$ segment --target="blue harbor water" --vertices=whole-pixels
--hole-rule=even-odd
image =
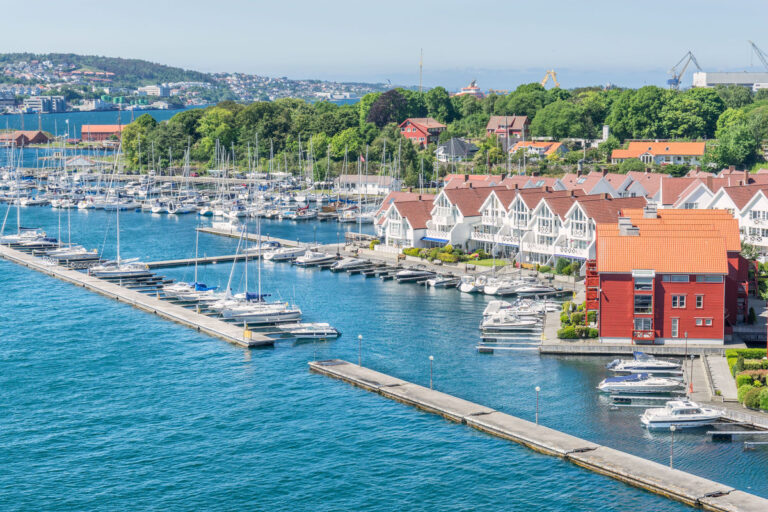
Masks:
[[[516,351],[502,355],[477,354],[478,324],[486,298],[398,283],[269,263],[262,265],[262,291],[300,305],[306,321],[329,322],[344,333],[336,342],[279,345],[269,350],[243,350],[51,278],[0,260],[0,286],[6,299],[0,313],[0,403],[4,409],[0,417],[0,509],[9,510],[151,509],[212,510],[254,509],[335,510],[683,510],[687,507],[529,450],[307,371],[307,362],[317,358],[358,359],[358,334],[363,334],[362,363],[367,366],[423,385],[429,382],[429,354],[434,356],[434,382],[437,389],[525,418],[534,419],[536,385],[541,386],[541,423],[562,431],[664,463],[669,461],[670,439],[667,433],[652,434],[641,428],[637,409],[610,410],[598,397],[594,386],[605,376],[605,358],[541,357],[535,351]],[[738,443],[711,443],[700,431],[675,436],[675,467],[768,497],[768,452],[744,452]],[[150,260],[192,257],[199,218],[126,213],[120,216],[122,255]],[[71,211],[72,240],[114,252],[114,213]],[[335,243],[340,226],[334,223],[286,223],[263,221],[262,232],[285,238]],[[44,227],[52,236],[58,232],[59,212],[46,208],[24,208],[21,224]],[[200,234],[200,254],[233,253],[237,240]],[[226,286],[231,264],[199,267],[199,279],[211,285]],[[191,279],[193,268],[164,269],[162,273],[176,279]],[[232,288],[244,286],[244,264],[236,267]],[[249,263],[249,288],[255,289],[256,263]],[[66,238],[67,214],[61,213]],[[15,229],[13,213],[6,229]]]

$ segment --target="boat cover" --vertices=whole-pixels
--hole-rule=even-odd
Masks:
[[[194,283],[195,291],[203,291],[201,292],[209,291],[217,289],[217,287],[209,287],[202,283]]]
[[[636,373],[638,374],[633,374],[622,376],[610,377],[605,379],[606,383],[639,381],[646,380],[650,375],[646,373]]]

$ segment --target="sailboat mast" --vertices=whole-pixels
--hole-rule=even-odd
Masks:
[[[198,255],[199,235],[199,231],[200,230],[196,229],[195,251],[195,255],[194,278],[194,283],[197,284],[198,280]]]
[[[258,292],[258,299],[256,300],[262,301],[261,280],[261,262],[263,254],[262,255],[261,236],[261,225],[260,221],[261,217],[259,216],[257,219],[257,232],[258,254],[257,270]]]

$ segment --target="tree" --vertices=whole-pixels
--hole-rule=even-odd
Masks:
[[[627,159],[618,164],[618,172],[624,174],[631,171],[641,172],[646,169],[646,164],[638,159],[635,158],[631,159]]]
[[[206,158],[210,161],[214,158],[214,150],[217,140],[222,148],[228,151],[236,136],[235,116],[232,110],[227,109],[216,106],[207,110],[198,121],[197,130],[201,137],[196,148],[197,157],[201,159]]]
[[[362,97],[358,103],[359,117],[359,123],[361,126],[367,122],[367,118],[371,107],[376,100],[383,93],[368,93]]]
[[[714,88],[714,90],[719,96],[727,108],[739,108],[747,105],[753,102],[752,92],[745,87],[736,85],[719,85]]]
[[[558,139],[569,137],[587,137],[590,135],[587,131],[585,126],[583,113],[576,104],[569,101],[559,100],[546,106],[538,112],[531,125],[531,131],[534,136],[549,136]]]
[[[450,123],[454,118],[453,106],[451,102],[450,97],[446,89],[442,87],[436,87],[429,90],[425,95],[425,101],[427,108],[428,116],[433,118],[442,123]]]
[[[714,162],[721,166],[737,165],[738,166],[750,166],[757,158],[757,151],[759,147],[758,141],[748,126],[743,123],[729,125],[729,126],[717,132],[717,143],[708,151],[707,160]]]
[[[378,97],[371,106],[367,116],[366,121],[374,124],[380,128],[391,122],[401,123],[406,117],[407,104],[405,98],[394,88]]]
[[[349,128],[332,137],[330,144],[331,156],[337,159],[343,159],[346,150],[350,162],[354,162],[359,157],[363,145],[363,141],[357,128]]]

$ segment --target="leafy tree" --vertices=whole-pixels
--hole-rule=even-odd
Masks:
[[[428,116],[433,118],[442,123],[450,123],[454,118],[453,105],[446,89],[442,87],[436,87],[429,90],[425,95],[425,101],[427,108]]]
[[[570,101],[559,100],[544,107],[536,116],[531,125],[531,131],[534,136],[549,136],[559,139],[569,137],[586,137],[590,135],[586,128],[584,120],[584,114],[578,106]]]
[[[743,123],[737,123],[729,126],[717,132],[717,143],[709,150],[708,159],[722,166],[737,165],[737,166],[750,165],[755,161],[757,157],[758,141],[748,126]]]
[[[200,119],[197,126],[197,130],[201,137],[196,147],[198,157],[206,155],[210,161],[214,155],[213,150],[217,140],[222,148],[228,151],[236,136],[235,115],[231,110],[217,106],[206,110],[206,111]]]
[[[380,128],[391,122],[400,123],[405,119],[407,110],[407,103],[405,99],[395,88],[378,97],[371,106],[367,116],[366,121],[374,124]]]
[[[363,148],[363,141],[358,128],[349,128],[337,134],[331,139],[330,146],[331,155],[336,159],[340,159],[344,157],[346,150],[350,162],[356,161],[359,157]]]
[[[646,169],[647,165],[638,159],[627,159],[618,164],[618,172],[624,174],[631,171],[641,172]]]
[[[368,114],[372,105],[378,98],[382,93],[368,93],[362,97],[358,103],[359,115],[359,123],[361,126],[367,122]]]
[[[727,108],[739,108],[752,103],[753,99],[752,92],[745,87],[736,85],[719,85],[714,88],[714,90],[719,96]]]

